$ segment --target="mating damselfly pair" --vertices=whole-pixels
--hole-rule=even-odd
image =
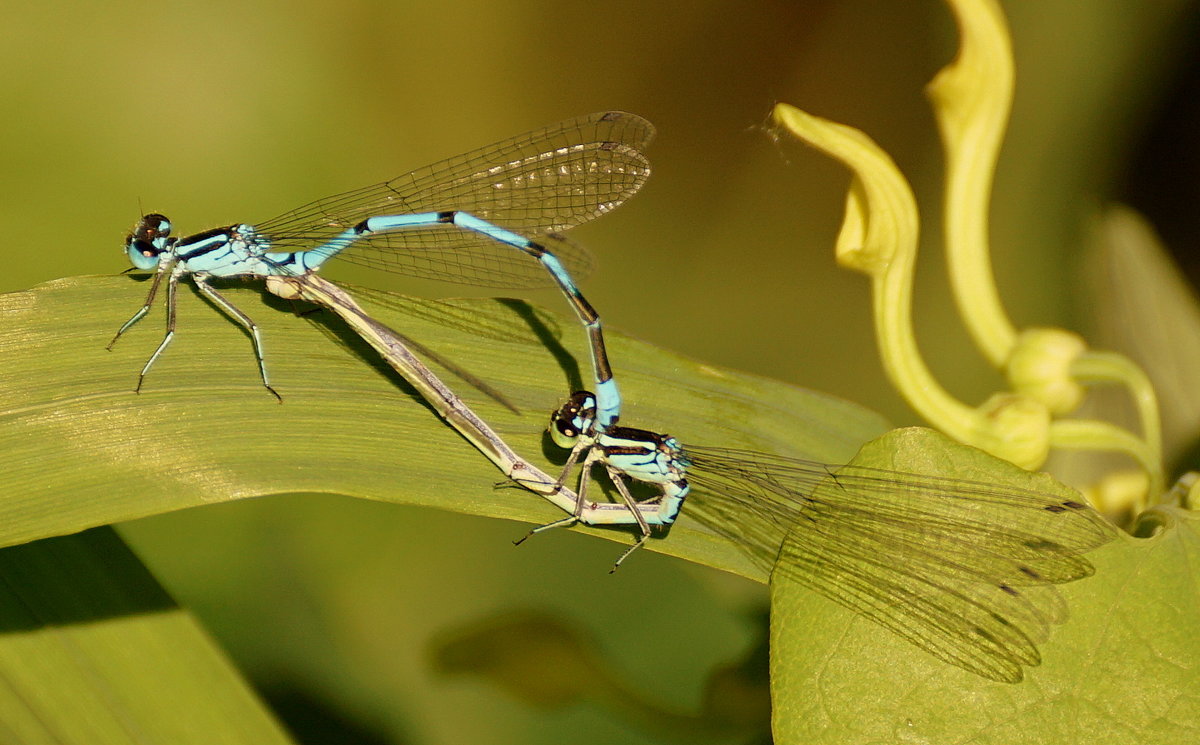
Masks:
[[[331,308],[416,387],[451,424],[510,477],[567,511],[567,518],[539,529],[576,523],[637,526],[641,546],[659,526],[671,526],[694,488],[713,509],[698,510],[697,518],[773,570],[779,581],[796,580],[862,614],[946,661],[995,680],[1019,681],[1023,665],[1038,664],[1036,641],[1063,615],[1041,599],[1050,586],[1090,576],[1093,568],[1082,555],[1112,538],[1111,528],[1085,504],[1058,496],[918,474],[833,467],[753,452],[683,447],[672,437],[619,425],[621,401],[597,313],[580,292],[573,276],[587,266],[587,255],[560,234],[615,208],[637,191],[650,173],[643,151],[655,132],[647,121],[624,112],[605,112],[568,121],[479,149],[379,184],[313,202],[263,223],[238,223],[175,239],[170,221],[159,213],[145,215],[125,242],[133,267],[156,273],[145,303],[119,330],[112,343],[146,315],[165,279],[168,331],[139,374],[137,388],[174,337],[176,286],[185,277],[251,335],[263,385],[274,394],[258,326],[208,283],[211,278],[265,278],[269,290],[286,297],[300,297]],[[587,332],[594,391],[576,393],[552,415],[551,436],[571,453],[559,479],[551,478],[520,457],[407,349],[398,335],[366,314],[345,292],[314,274],[329,260],[337,256],[366,266],[423,277],[495,287],[558,286]],[[601,465],[617,495],[616,501],[588,499],[592,467]],[[565,486],[571,467],[582,469],[577,493]],[[630,482],[650,485],[650,497],[635,497]]]

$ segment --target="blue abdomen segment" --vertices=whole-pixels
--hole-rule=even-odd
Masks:
[[[356,241],[389,232],[441,228],[453,226],[460,230],[479,234],[518,250],[540,263],[563,293],[587,332],[593,365],[595,392],[598,397],[596,427],[601,432],[617,422],[620,412],[621,399],[608,359],[599,315],[582,294],[574,280],[561,261],[543,244],[463,211],[449,210],[445,211],[371,217],[343,231],[325,243],[310,250],[291,254],[269,254],[267,258],[284,266],[307,271],[316,271],[327,261],[353,246]]]

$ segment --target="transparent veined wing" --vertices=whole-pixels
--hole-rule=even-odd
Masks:
[[[609,111],[572,119],[438,162],[388,181],[315,201],[255,226],[269,240],[273,251],[303,250],[322,244],[369,217],[451,210],[462,210],[521,235],[546,244],[576,279],[592,269],[588,252],[555,236],[612,210],[639,190],[651,171],[643,151],[655,135],[653,125],[630,113]],[[338,256],[345,261],[405,275],[493,287],[548,287],[553,281],[536,261],[486,236],[445,225],[366,235]]]
[[[1108,523],[1086,504],[1055,494],[993,484],[850,466],[839,467],[746,451],[688,448],[688,479],[695,487],[685,513],[742,546],[752,558],[773,572],[772,581],[797,581],[881,625],[942,660],[994,680],[1014,682],[1023,679],[1022,667],[1040,663],[1036,643],[1046,639],[1050,625],[1065,620],[1066,607],[1052,586],[1088,577],[1095,570],[1083,555],[1116,537]]]

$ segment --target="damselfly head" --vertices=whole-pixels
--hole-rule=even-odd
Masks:
[[[172,225],[164,215],[152,213],[144,216],[140,219],[126,239],[126,248],[130,261],[136,268],[146,270],[153,269],[158,265],[160,255],[168,250],[172,242],[170,236]]]
[[[552,412],[548,429],[550,435],[555,444],[565,449],[573,449],[581,436],[590,435],[593,429],[596,411],[595,395],[588,391],[579,391],[572,394],[563,406]]]

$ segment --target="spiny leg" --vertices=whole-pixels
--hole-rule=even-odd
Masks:
[[[495,484],[496,488],[512,484],[523,488],[527,484],[547,485],[552,487],[554,493],[561,491],[568,479],[570,471],[578,461],[580,454],[584,451],[594,447],[594,440],[590,439],[585,442],[578,442],[571,450],[558,478],[554,481],[547,483],[540,480],[523,479],[511,473],[506,480]],[[582,501],[576,497],[576,513],[580,513]],[[528,539],[528,535],[520,540]]]
[[[594,445],[580,442],[572,449],[561,473],[555,484],[556,488],[561,488],[565,483],[571,470],[577,462],[581,452],[590,448],[588,456],[581,467],[581,471],[574,512],[570,516],[533,528],[521,538],[515,541],[513,545],[519,545],[534,535],[552,529],[562,527],[569,527],[582,522],[581,516],[584,512],[587,496],[588,477],[593,459],[591,454],[595,449]]]
[[[570,527],[580,522],[579,518],[574,515],[569,516],[549,523],[534,527],[521,537],[513,541],[513,546],[519,546],[534,535],[552,529],[562,527]]]
[[[129,329],[147,315],[151,308],[163,278],[168,274],[168,270],[173,265],[169,262],[165,261],[159,264],[144,304],[129,320],[124,323],[106,347],[109,352],[121,336]]]
[[[606,469],[612,482],[616,487],[621,496],[622,501],[635,517],[642,534],[636,542],[620,555],[610,570],[610,574],[616,571],[620,566],[634,551],[643,546],[651,536],[651,530],[640,510],[637,502],[630,492],[621,472],[606,464]]]
[[[166,332],[161,342],[139,373],[138,381],[134,393],[139,393],[148,371],[165,350],[172,340],[175,333],[176,311],[176,294],[178,282],[182,272],[178,264],[171,272],[167,282],[166,305]],[[150,293],[154,293],[154,287]]]
[[[235,306],[206,282],[205,275],[193,274],[193,279],[198,289],[211,301],[228,316],[243,326],[251,336],[260,371],[262,381],[267,390],[282,404],[282,398],[270,384],[266,368],[260,333],[258,327],[251,318]],[[173,322],[173,304],[172,306],[172,324]]]
[[[579,460],[579,456],[583,451],[588,450],[589,454],[589,458],[585,459],[582,469],[580,480],[580,488],[585,490],[587,470],[590,466],[590,455],[592,451],[596,446],[589,442],[579,442],[571,450],[560,474],[556,482],[556,486],[561,487],[565,485],[569,476],[571,470]],[[582,504],[582,498],[578,501]]]

